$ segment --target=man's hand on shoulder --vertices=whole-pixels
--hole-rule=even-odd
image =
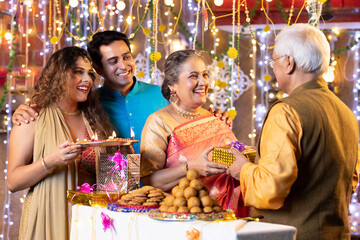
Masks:
[[[13,125],[14,124],[20,126],[22,122],[23,123],[27,124],[31,121],[35,121],[38,115],[39,109],[37,109],[37,105],[35,104],[25,105],[27,104],[21,104],[16,110],[13,115],[12,118]]]
[[[220,117],[221,120],[226,122],[226,123],[230,128],[232,125],[232,119],[228,116],[228,112],[223,112],[219,109],[218,109],[214,111],[210,106],[209,111],[211,112],[215,115],[213,116]]]

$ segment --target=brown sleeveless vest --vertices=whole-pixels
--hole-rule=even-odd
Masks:
[[[268,222],[291,225],[297,228],[297,239],[350,239],[350,232],[348,220],[348,209],[352,188],[352,177],[355,170],[359,137],[358,122],[351,110],[337,97],[329,89],[323,79],[316,79],[298,87],[286,98],[279,101],[290,105],[298,113],[303,131],[303,136],[301,140],[301,147],[302,157],[297,161],[298,171],[298,177],[284,202],[284,206],[277,210],[268,210],[252,209],[252,215],[264,215],[264,221]],[[261,147],[259,143],[259,157]]]

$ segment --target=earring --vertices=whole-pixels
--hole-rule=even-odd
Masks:
[[[170,98],[170,102],[176,104],[178,100],[178,98],[176,92],[171,92]]]

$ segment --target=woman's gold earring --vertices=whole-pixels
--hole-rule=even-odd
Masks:
[[[176,104],[178,100],[178,98],[176,92],[171,92],[170,98],[170,102]]]

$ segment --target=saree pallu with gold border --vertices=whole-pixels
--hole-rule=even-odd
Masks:
[[[187,122],[176,127],[170,137],[167,152],[167,159],[165,168],[175,167],[187,161],[190,161],[194,159],[206,149],[211,146],[220,146],[223,140],[231,138],[233,141],[237,141],[236,137],[226,123],[218,118],[211,115]],[[249,216],[250,212],[248,207],[245,207],[242,199],[239,181],[224,173],[205,177],[201,176],[202,182],[209,190],[211,195],[217,197],[219,205],[224,209],[231,209],[235,211],[236,216],[241,217],[245,217]]]

